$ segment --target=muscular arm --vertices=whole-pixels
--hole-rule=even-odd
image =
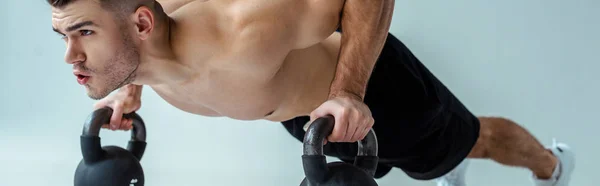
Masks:
[[[334,80],[331,86],[330,97],[343,96],[352,96],[360,99],[364,99],[367,84],[375,63],[381,51],[387,36],[391,22],[394,5],[394,0],[346,0],[341,17],[342,40],[338,64]]]

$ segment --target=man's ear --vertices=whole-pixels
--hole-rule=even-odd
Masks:
[[[145,40],[150,37],[150,35],[154,29],[155,19],[153,12],[149,8],[145,6],[140,6],[133,15],[133,19],[135,26],[136,35],[142,40]]]

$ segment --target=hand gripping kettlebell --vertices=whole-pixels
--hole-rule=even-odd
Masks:
[[[303,148],[303,154],[302,158],[305,175],[305,179],[301,182],[300,186],[377,186],[374,176],[379,159],[377,155],[378,151],[378,147],[376,135],[372,129],[364,139],[358,142],[358,153],[353,164],[342,162],[334,162],[327,164],[326,158],[323,154],[323,140],[333,131],[335,119],[330,115],[315,120],[308,129],[304,137]]]
[[[99,132],[103,124],[109,123],[113,110],[107,107],[101,109],[95,110],[87,119],[84,125],[83,132],[80,138],[81,142],[81,149],[83,157],[76,170],[74,180],[74,186],[144,186],[144,175],[140,161],[144,153],[146,146],[146,131],[144,123],[141,117],[134,113],[124,115],[123,118],[128,118],[133,120],[132,137],[127,146],[127,150],[116,146],[107,146],[101,147],[101,141],[99,136]]]

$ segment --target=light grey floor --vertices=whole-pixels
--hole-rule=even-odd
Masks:
[[[396,1],[392,32],[402,39],[427,66],[477,115],[492,115],[509,117],[525,126],[547,146],[553,138],[569,143],[576,151],[578,163],[572,182],[572,186],[594,186],[593,178],[600,163],[597,137],[599,128],[597,122],[600,88],[598,70],[600,66],[598,52],[600,48],[599,1],[587,0],[563,1],[554,0],[456,1]],[[1,23],[0,74],[0,186],[28,186],[32,185],[63,186],[72,184],[73,172],[80,158],[79,139],[83,121],[91,111],[93,102],[88,99],[72,77],[71,68],[63,62],[64,42],[51,30],[49,8],[41,1],[1,1],[0,6]],[[303,177],[301,162],[301,144],[290,137],[279,124],[264,121],[244,122],[226,119],[195,116],[172,108],[150,90],[146,88],[141,114],[147,122],[149,147],[143,160],[148,186],[181,185],[274,185],[297,185]],[[473,161],[468,170],[468,184],[475,186],[530,186],[530,173],[524,169],[507,167],[486,161]],[[395,170],[378,182],[386,186],[434,186],[432,181],[416,181],[408,178],[401,171]],[[102,131],[103,145],[125,145],[129,133]]]

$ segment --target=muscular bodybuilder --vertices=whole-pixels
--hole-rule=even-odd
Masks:
[[[85,88],[89,97],[98,100],[96,107],[113,107],[114,113],[106,128],[126,130],[131,129],[131,121],[121,118],[122,114],[140,110],[142,86],[148,86],[174,107],[193,114],[215,117],[219,116],[242,120],[266,120],[279,122],[297,139],[302,140],[305,126],[318,117],[332,115],[336,118],[333,132],[327,139],[326,154],[348,161],[356,154],[356,145],[351,143],[362,139],[372,127],[377,134],[381,161],[377,173],[378,178],[395,166],[414,178],[420,180],[439,178],[445,185],[463,185],[465,179],[458,178],[465,172],[461,167],[467,158],[486,158],[508,166],[515,166],[531,169],[534,183],[539,186],[567,186],[574,166],[574,155],[567,145],[558,142],[545,148],[525,129],[507,118],[475,116],[422,64],[400,40],[388,32],[394,5],[393,0],[282,0],[278,1],[256,0],[161,0],[47,0],[52,8],[52,25],[54,30],[62,36],[66,44],[65,60],[73,69],[78,82]]]

